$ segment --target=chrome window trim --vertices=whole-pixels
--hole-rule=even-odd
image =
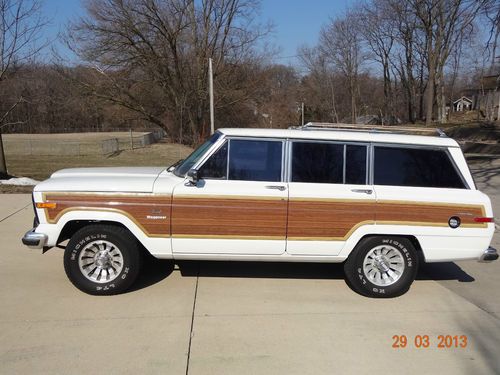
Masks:
[[[346,185],[346,158],[347,148],[347,144],[344,144],[343,147],[343,169],[342,174],[343,172],[342,180],[342,184]],[[365,178],[365,182],[366,184],[366,180]]]
[[[368,180],[369,185],[373,187],[374,185],[374,143],[370,143],[367,161],[368,165],[369,168],[367,168]]]
[[[206,152],[198,161],[190,168],[193,169],[199,170],[202,165],[207,161],[209,157],[219,149],[223,144],[227,138],[224,134],[217,131],[215,131],[221,134],[221,136]]]

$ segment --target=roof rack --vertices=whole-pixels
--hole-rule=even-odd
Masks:
[[[293,129],[302,130],[328,130],[361,132],[384,133],[404,134],[423,135],[431,135],[443,137],[447,137],[446,133],[442,129],[438,128],[411,127],[399,126],[377,125],[354,124],[334,123],[324,123],[310,122],[302,126],[292,127]]]

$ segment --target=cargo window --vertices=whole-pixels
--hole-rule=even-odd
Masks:
[[[265,181],[276,182],[281,181],[282,169],[282,153],[283,141],[245,140],[238,140],[232,139],[229,145],[229,180]]]
[[[391,147],[386,147],[376,146],[374,157],[374,184],[379,185],[406,186],[421,187],[448,188],[458,188],[463,189],[467,187],[450,159],[449,154],[444,150],[417,148]]]

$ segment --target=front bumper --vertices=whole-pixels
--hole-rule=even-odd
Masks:
[[[47,241],[48,237],[47,235],[43,233],[39,233],[34,231],[35,230],[34,228],[27,232],[26,232],[22,239],[22,243],[30,248],[35,249],[40,249],[44,247]]]
[[[480,257],[478,261],[484,263],[493,261],[498,259],[499,256],[497,250],[492,247],[487,248]]]

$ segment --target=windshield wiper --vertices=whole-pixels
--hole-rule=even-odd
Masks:
[[[167,172],[171,172],[180,164],[185,160],[183,159],[179,159],[179,160],[167,168]]]

